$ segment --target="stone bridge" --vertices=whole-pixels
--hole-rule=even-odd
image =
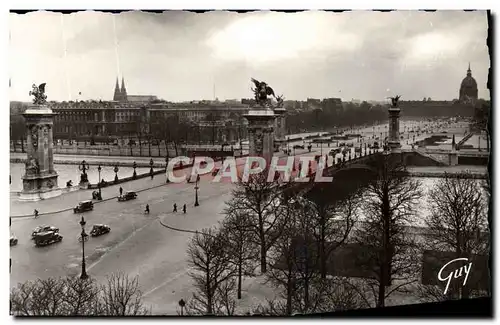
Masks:
[[[333,182],[342,184],[342,186],[354,183],[361,187],[367,182],[369,178],[373,177],[374,169],[374,159],[385,153],[379,151],[374,152],[364,152],[360,155],[347,156],[347,159],[343,162],[331,165],[324,169],[323,174],[324,177],[333,177]],[[402,150],[389,154],[400,157],[402,164],[408,167],[439,167],[443,168],[442,172],[443,176],[447,171],[445,167],[450,166],[447,152],[442,152],[438,153],[443,156],[439,159],[419,150],[411,149],[409,150]],[[319,184],[315,182],[316,170],[317,164],[312,164],[311,172],[308,182],[294,182],[283,185],[284,191],[298,192],[302,194],[306,194]],[[471,178],[484,178],[483,175],[470,175]],[[435,177],[440,172],[434,172],[430,177]],[[468,152],[463,156],[468,156]],[[414,175],[418,177],[423,175]],[[483,157],[487,157],[486,153]]]

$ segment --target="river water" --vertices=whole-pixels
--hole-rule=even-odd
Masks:
[[[72,179],[73,185],[77,185],[80,180],[81,170],[80,172],[77,165],[68,165],[54,164],[54,168],[58,174],[58,186],[62,188],[66,187],[66,182]],[[21,177],[25,174],[25,165],[21,163],[10,163],[10,170],[11,179],[10,190],[12,192],[18,192],[22,190],[22,181]],[[101,175],[101,179],[108,181],[114,180],[115,175],[113,166],[102,166]],[[90,166],[90,170],[87,171],[89,182],[93,184],[97,184],[99,175],[96,166]],[[118,177],[121,178],[133,176],[133,167],[119,167]],[[140,168],[136,168],[136,173],[139,174],[148,173],[150,169],[146,167]]]
[[[429,215],[428,203],[429,197],[429,192],[442,178],[419,177],[414,179],[416,179],[420,181],[422,185],[423,196],[416,207],[418,213],[414,221],[413,226],[424,226],[423,220]],[[58,182],[59,187],[64,188],[67,181],[72,180],[74,185],[77,185],[79,181],[81,172],[78,169],[78,165],[63,165],[55,164],[55,170],[59,173]],[[23,163],[10,163],[10,174],[12,178],[12,183],[10,186],[10,192],[18,192],[22,190],[22,181],[21,177],[24,173],[25,167]],[[108,181],[113,180],[115,175],[112,166],[104,166],[101,171],[101,179]],[[98,180],[98,172],[96,166],[91,166],[91,169],[87,172],[90,183],[96,184]],[[118,174],[119,178],[132,176],[133,172],[133,168],[129,167],[120,167]],[[149,168],[136,168],[137,174],[147,173],[149,172]]]

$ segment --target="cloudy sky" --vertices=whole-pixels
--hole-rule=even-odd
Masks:
[[[490,62],[486,43],[487,23],[485,12],[444,11],[435,13],[404,11],[384,13],[367,11],[332,13],[313,11],[290,14],[286,13],[260,12],[243,14],[224,12],[199,14],[184,12],[168,12],[161,14],[130,12],[116,15],[88,11],[65,15],[47,12],[38,12],[22,15],[10,14],[10,29],[9,65],[11,81],[10,99],[28,101],[32,83],[46,82],[48,99],[57,101],[94,99],[111,100],[117,76],[124,76],[128,95],[155,95],[169,101],[213,99],[214,93],[220,99],[251,98],[250,77],[265,81],[287,99],[339,97],[345,100],[382,100],[390,95],[401,94],[404,99],[420,100],[424,97],[446,100],[457,98],[460,85],[470,61],[473,77],[478,81],[479,97],[490,98],[486,83]]]

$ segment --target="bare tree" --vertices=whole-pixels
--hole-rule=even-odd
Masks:
[[[150,311],[143,306],[142,299],[142,293],[139,289],[138,277],[130,278],[129,276],[122,273],[118,273],[107,276],[107,282],[101,286],[101,290],[102,298],[101,302],[102,314],[110,316],[134,316],[147,315]]]
[[[232,211],[231,213],[227,214],[224,220],[220,231],[227,246],[229,257],[229,261],[235,269],[237,279],[237,298],[241,300],[242,282],[243,276],[252,276],[254,269],[255,253],[256,251],[254,242],[250,240],[249,233],[250,224],[247,215],[241,213],[237,211]]]
[[[284,226],[284,230],[269,254],[270,261],[269,265],[270,269],[267,275],[267,281],[282,290],[281,296],[286,302],[282,311],[288,315],[295,313],[306,314],[323,311],[344,310],[350,308],[356,308],[360,306],[362,300],[357,292],[351,287],[346,285],[341,281],[321,277],[319,251],[317,240],[315,219],[311,218],[313,206],[310,201],[299,196],[294,196],[288,199],[288,207],[286,216],[287,222]],[[346,292],[352,293],[348,300]],[[268,306],[270,310],[272,306]]]
[[[358,193],[339,195],[339,186],[336,186],[332,183],[319,183],[308,193],[307,197],[310,202],[308,215],[314,222],[314,235],[318,246],[320,274],[324,280],[327,275],[327,263],[332,253],[346,241],[357,219],[357,213],[360,197]]]
[[[222,288],[224,283],[234,276],[234,271],[230,264],[230,259],[224,239],[215,228],[211,228],[203,230],[195,235],[189,244],[188,251],[189,258],[188,263],[192,269],[189,274],[194,281],[194,285],[197,291],[193,296],[189,304],[188,312],[195,313],[200,312],[206,314],[214,314],[218,311],[216,306],[219,302],[218,289]]]
[[[237,186],[233,191],[231,200],[227,204],[226,213],[232,213],[247,214],[250,226],[250,230],[253,234],[252,238],[254,239],[260,250],[260,262],[261,272],[265,273],[267,269],[267,262],[266,258],[267,252],[275,242],[279,236],[282,219],[281,216],[283,203],[282,192],[276,182],[267,182],[267,172],[256,174],[250,176],[248,182],[239,181]]]
[[[71,278],[70,277],[63,279],[62,284],[65,288],[65,293],[62,297],[65,308],[65,314],[70,315],[94,315],[103,314],[101,307],[103,304],[99,302],[100,296],[100,291],[94,279],[88,279],[84,281],[76,277]]]
[[[293,312],[293,297],[295,293],[297,283],[296,282],[297,277],[296,260],[295,254],[297,253],[296,244],[291,240],[294,236],[294,229],[287,224],[283,232],[270,250],[269,270],[266,274],[266,282],[281,290],[280,295],[287,302],[278,309],[285,315],[291,315]],[[269,307],[274,310],[274,308]]]
[[[64,295],[65,291],[64,282],[61,278],[50,278],[45,280],[39,279],[35,281],[28,281],[19,285],[11,290],[10,301],[11,314],[18,316],[50,316],[65,315],[64,302]]]
[[[428,231],[426,235],[427,248],[442,252],[454,252],[456,257],[466,257],[471,258],[475,255],[487,255],[489,247],[489,236],[487,216],[487,198],[480,183],[467,174],[456,177],[451,177],[447,175],[439,181],[429,193],[429,199],[430,215],[425,221]],[[457,294],[463,298],[469,297],[469,286],[457,286]]]
[[[356,230],[355,241],[364,246],[369,248],[365,250],[365,266],[370,274],[371,279],[365,281],[373,292],[377,307],[384,307],[386,298],[394,292],[404,290],[407,285],[416,281],[414,277],[415,273],[418,268],[418,251],[414,236],[408,232],[408,225],[413,224],[417,205],[422,196],[421,185],[418,180],[410,178],[401,162],[399,157],[384,154],[374,160],[374,166],[375,176],[368,186],[364,194],[365,202],[363,208],[366,220]],[[394,280],[394,287],[389,290],[387,286],[393,286]]]

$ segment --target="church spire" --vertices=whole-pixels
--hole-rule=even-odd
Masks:
[[[121,91],[121,96],[123,101],[127,101],[127,92],[126,90],[124,81],[124,77],[122,75]]]
[[[118,77],[116,79],[116,83],[114,92],[113,101],[120,101],[121,99],[121,93],[120,91]]]
[[[469,63],[467,72],[467,76],[471,76],[471,74],[470,61]]]

